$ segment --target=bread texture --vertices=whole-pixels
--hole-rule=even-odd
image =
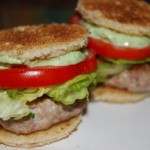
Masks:
[[[96,25],[108,28],[116,31],[119,32],[127,34],[143,36],[149,36],[150,38],[150,5],[148,2],[139,0],[79,0],[76,10],[81,14],[84,19],[90,23],[96,24]]]
[[[87,30],[84,27],[77,25],[57,24],[49,24],[45,25],[41,25],[25,26],[21,26],[9,29],[1,30],[0,33],[0,56],[4,56],[4,55],[12,58],[21,59],[22,61],[26,61],[30,60],[39,59],[49,58],[61,55],[66,53],[67,52],[77,50],[87,45],[88,34],[89,34]]]
[[[0,143],[6,145],[14,147],[20,147],[29,148],[46,145],[51,143],[62,139],[68,137],[71,133],[77,129],[77,127],[81,120],[81,115],[78,116],[73,118],[68,121],[64,122],[61,123],[54,126],[47,130],[41,131],[36,132],[28,135],[17,135],[13,133],[7,131],[1,128],[0,129]]]
[[[92,98],[90,98],[94,101],[102,101],[112,103],[134,103],[144,99],[145,98],[149,96],[150,96],[150,93],[146,92],[148,93],[137,93],[129,92],[126,90],[119,89],[108,87],[102,86],[100,87],[95,88],[97,89],[92,90],[91,95]]]

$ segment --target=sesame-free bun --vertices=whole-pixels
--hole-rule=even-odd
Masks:
[[[70,51],[78,50],[83,47],[87,45],[88,32],[84,27],[77,25],[57,24],[48,24],[46,25],[41,25],[25,26],[21,26],[9,29],[1,30],[0,33],[0,56],[8,56],[12,58],[17,58],[23,60],[21,61],[26,61],[30,60],[47,58],[58,56]]]
[[[5,130],[2,128],[0,128],[0,143],[6,145],[14,147],[20,147],[29,148],[41,146],[52,143],[53,142],[60,140],[67,137],[74,131],[78,128],[77,127],[81,120],[81,115],[80,115],[73,118],[68,121],[63,122],[56,125],[52,127],[47,130],[40,131],[27,135],[18,135]]]
[[[120,32],[133,35],[139,35],[144,36],[142,35],[150,36],[150,4],[147,2],[140,0],[79,0],[79,1],[76,8],[85,20],[86,20],[90,23],[96,24],[96,25],[104,27]]]
[[[145,98],[149,96],[150,96],[150,93],[146,92],[148,93],[138,93],[128,92],[127,90],[112,88],[113,87],[100,86],[102,87],[98,87],[93,90],[92,89],[91,96],[93,101],[102,101],[112,103],[134,103],[144,99]]]

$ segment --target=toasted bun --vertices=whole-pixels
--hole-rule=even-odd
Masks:
[[[150,6],[148,2],[146,2],[139,0],[79,0],[77,7],[77,11],[79,11],[82,15],[84,19],[99,26],[101,26],[112,29],[116,31],[128,34],[141,35],[143,35],[150,36]]]
[[[31,60],[39,58],[52,57],[58,56],[67,52],[77,50],[83,47],[87,44],[88,32],[85,28],[78,25],[57,24],[50,24],[48,25],[22,26],[10,29],[2,30],[0,32],[0,56],[7,56],[20,59],[24,61]]]
[[[114,88],[107,87],[101,86],[103,87],[99,87],[93,90],[91,94],[93,100],[96,101],[103,101],[113,103],[132,103],[137,102],[144,99],[145,98],[149,96],[150,96],[150,93],[132,93],[125,90],[118,89]]]
[[[47,130],[41,131],[36,132],[29,135],[17,135],[13,133],[7,131],[1,128],[0,129],[0,143],[3,144],[10,146],[17,147],[31,148],[34,147],[41,146],[52,143],[53,142],[60,140],[69,136],[73,131],[77,129],[77,127],[81,120],[81,115],[80,115],[76,117],[71,119],[70,120],[59,124],[54,126]]]

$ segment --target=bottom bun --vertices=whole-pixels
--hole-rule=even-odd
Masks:
[[[149,96],[150,96],[150,93],[137,93],[129,92],[126,90],[118,89],[109,87],[105,87],[104,86],[100,87],[95,88],[97,89],[92,90],[91,94],[93,102],[94,101],[103,101],[113,103],[132,103],[137,102],[144,99],[145,98]]]
[[[77,129],[77,127],[79,124],[81,120],[81,115],[80,115],[73,118],[68,121],[58,124],[48,129],[49,130],[40,131],[27,135],[18,135],[5,130],[2,128],[0,128],[0,143],[3,144],[10,146],[17,147],[31,148],[34,147],[41,146],[52,143],[53,142],[57,141],[69,136],[73,131]]]

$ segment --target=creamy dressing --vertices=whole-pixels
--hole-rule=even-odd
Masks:
[[[0,56],[0,63],[14,64],[23,64],[23,61],[19,60],[21,59],[14,58],[7,56]]]
[[[75,64],[80,62],[84,60],[86,56],[85,55],[85,54],[79,51],[75,51],[73,52],[67,53],[64,55],[58,57],[52,58],[48,60],[44,60],[29,62],[27,65],[31,67],[40,66],[44,66],[48,65],[53,66],[63,66]]]
[[[97,26],[89,23],[85,21],[82,21],[82,24],[90,31],[91,35],[91,37],[98,38],[110,43],[117,46],[123,46],[139,48],[149,46],[150,44],[150,38],[148,37],[141,36],[137,36],[129,35],[117,32],[114,31],[109,29]]]
[[[6,69],[11,67],[10,63],[11,64],[24,64],[30,67],[41,66],[45,66],[49,65],[54,66],[64,66],[74,64],[76,64],[84,60],[85,59],[87,54],[80,51],[73,51],[68,53],[67,53],[61,56],[56,57],[45,60],[40,60],[24,62],[18,59],[7,56],[1,56],[0,59],[0,69]]]

